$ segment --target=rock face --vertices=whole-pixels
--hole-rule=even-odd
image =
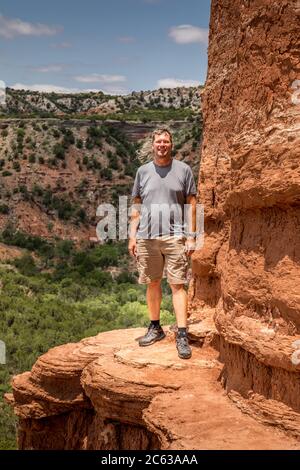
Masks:
[[[147,348],[140,348],[136,340],[145,332],[141,329],[119,330],[100,334],[95,337],[87,338],[76,344],[67,344],[52,349],[38,359],[32,370],[14,377],[13,382],[13,393],[6,396],[8,402],[12,405],[19,419],[18,441],[19,449],[62,450],[74,449],[105,450],[200,449],[299,449],[300,444],[292,438],[287,438],[282,432],[263,425],[243,414],[231,403],[218,380],[222,367],[217,358],[218,352],[207,344],[201,349],[202,335],[207,333],[198,325],[192,328],[194,343],[192,359],[185,361],[178,358],[172,333],[168,331],[166,340]]]
[[[223,383],[231,398],[245,411],[265,422],[278,425],[300,436],[300,368],[292,362],[293,344],[300,336],[300,173],[299,161],[300,141],[300,105],[295,92],[300,74],[299,48],[300,42],[300,1],[284,0],[274,2],[267,0],[213,0],[210,29],[209,72],[202,100],[205,127],[199,187],[200,199],[205,211],[205,237],[204,248],[193,256],[194,279],[190,291],[190,310],[193,319],[214,318],[220,338],[221,357],[225,364]]]

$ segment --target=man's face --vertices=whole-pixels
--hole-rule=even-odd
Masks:
[[[172,144],[170,136],[168,133],[163,133],[154,136],[154,139],[152,147],[155,156],[160,159],[169,159],[171,155],[172,148]]]

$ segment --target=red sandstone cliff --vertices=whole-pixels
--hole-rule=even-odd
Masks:
[[[20,449],[64,450],[71,449],[109,450],[148,449],[296,449],[300,446],[294,439],[288,438],[281,432],[262,425],[244,415],[230,402],[217,379],[223,366],[217,359],[217,351],[209,346],[200,347],[201,337],[205,332],[199,331],[194,329],[194,346],[192,359],[185,361],[178,358],[172,333],[163,341],[148,348],[140,348],[136,340],[145,331],[141,329],[119,330],[100,334],[95,337],[87,338],[76,344],[68,344],[54,348],[39,358],[31,371],[16,376],[13,381],[13,395],[7,395],[8,401],[12,404],[19,419],[18,445]]]
[[[107,333],[53,349],[39,359],[31,371],[17,376],[13,380],[13,394],[7,397],[19,418],[19,448],[24,449],[276,449],[299,448],[300,422],[300,366],[292,363],[293,342],[300,338],[300,241],[299,234],[300,212],[300,173],[297,159],[299,148],[299,105],[291,104],[292,82],[300,76],[299,53],[299,2],[283,0],[276,2],[269,0],[213,0],[210,32],[209,71],[203,101],[205,128],[199,197],[205,208],[205,247],[193,256],[194,278],[190,288],[191,336],[194,340],[193,357],[188,361],[179,360],[171,336],[150,348],[139,348],[135,340],[143,330],[126,330]],[[252,418],[276,425],[271,428]],[[246,413],[242,413],[229,399],[227,395]]]
[[[300,105],[292,102],[292,83],[300,77],[299,49],[300,45],[300,7],[298,1],[284,0],[277,2],[269,0],[242,1],[238,0],[213,0],[210,30],[209,71],[204,93],[202,97],[205,127],[199,188],[201,201],[205,207],[205,248],[194,255],[194,280],[190,295],[192,299],[190,307],[194,317],[213,316],[221,339],[221,355],[225,362],[224,383],[229,394],[243,410],[268,422],[300,433],[300,393],[299,370],[291,363],[292,343],[300,337],[300,171],[299,162],[300,140]]]

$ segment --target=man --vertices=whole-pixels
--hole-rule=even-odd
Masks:
[[[153,131],[152,140],[153,161],[141,166],[137,172],[132,192],[133,205],[131,215],[129,241],[128,249],[131,255],[136,257],[139,274],[139,283],[148,285],[146,295],[149,314],[151,322],[145,335],[139,341],[139,346],[148,346],[164,338],[165,334],[160,325],[160,308],[162,296],[161,281],[165,269],[167,273],[167,279],[172,291],[172,299],[177,322],[176,345],[179,357],[183,359],[191,358],[191,349],[188,342],[187,331],[187,294],[185,288],[188,260],[195,248],[196,224],[196,188],[192,172],[189,166],[183,162],[172,158],[172,136],[169,130],[164,128]],[[189,203],[190,214],[188,224],[184,223],[184,205]]]

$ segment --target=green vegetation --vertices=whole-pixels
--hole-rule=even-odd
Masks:
[[[7,214],[9,213],[9,209],[8,205],[4,204],[0,204],[0,214]]]
[[[147,122],[158,121],[163,122],[181,120],[188,120],[192,117],[199,115],[199,113],[196,113],[188,107],[176,109],[171,107],[167,109],[163,108],[147,109],[126,111],[118,113],[114,113],[103,115],[95,115],[89,116],[89,121],[105,121],[109,120],[118,121],[130,121]],[[53,113],[37,112],[32,113],[26,113],[22,114],[22,118],[27,119],[43,119],[54,118],[60,121],[64,121],[66,116],[53,115]],[[86,114],[80,114],[75,112],[68,114],[68,119],[73,120],[79,119],[80,120],[86,120],[87,118]],[[16,113],[10,112],[9,117],[12,118],[19,118],[20,116],[17,111]],[[7,119],[7,115],[0,115],[0,119]]]
[[[90,119],[95,121],[99,120],[102,121],[108,120],[125,121],[136,121],[145,122],[159,121],[163,122],[175,120],[184,120],[189,118],[195,116],[195,114],[191,109],[187,108],[181,108],[177,109],[173,108],[166,109],[163,108],[159,109],[151,109],[139,110],[141,109],[120,113],[108,114],[104,116],[102,115],[93,115]],[[72,116],[73,119],[84,119],[87,117],[84,115],[77,114]]]
[[[13,163],[13,168],[16,172],[20,172],[21,169],[20,164],[20,163],[16,161],[14,162]]]
[[[75,224],[87,222],[87,217],[84,209],[80,206],[78,202],[75,202],[65,195],[61,196],[54,195],[50,187],[44,188],[37,184],[34,184],[31,191],[29,191],[26,185],[20,185],[19,190],[22,195],[23,199],[27,201],[37,202],[44,207],[46,211],[54,211],[58,218],[64,220],[73,221]]]
[[[76,146],[78,149],[82,149],[83,147],[83,143],[82,139],[77,139]]]
[[[62,144],[58,143],[56,144],[55,144],[53,149],[53,153],[56,159],[64,160],[65,156],[65,148]]]
[[[117,242],[76,250],[72,241],[57,240],[56,243],[15,231],[11,226],[2,232],[1,242],[23,248],[27,250],[22,257],[0,266],[0,272],[2,288],[0,302],[0,323],[1,339],[5,342],[7,350],[7,365],[0,365],[0,394],[10,391],[10,378],[14,375],[30,369],[38,357],[52,347],[70,342],[76,342],[85,337],[93,336],[112,329],[146,326],[149,322],[145,300],[145,286],[137,284],[136,273],[128,272],[127,242]],[[5,405],[0,405],[0,449],[15,449],[15,419],[9,407]],[[162,323],[167,324],[173,323],[172,305],[169,287],[163,281]],[[120,272],[114,279],[108,270],[114,266],[118,268]]]
[[[101,177],[107,180],[112,180],[112,172],[110,168],[103,168],[100,172]]]

